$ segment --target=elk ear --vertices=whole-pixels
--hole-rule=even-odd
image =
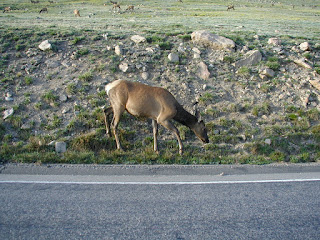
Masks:
[[[195,115],[198,120],[200,116],[200,113],[197,107],[198,101],[197,101],[193,103],[194,112],[194,116]]]

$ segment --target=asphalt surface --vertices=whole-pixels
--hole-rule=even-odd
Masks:
[[[320,164],[248,166],[244,165],[231,166],[128,166],[42,165],[11,164],[0,167],[0,239],[291,239],[319,239],[320,233]]]

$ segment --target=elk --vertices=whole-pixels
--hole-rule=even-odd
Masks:
[[[48,13],[48,9],[46,7],[42,8],[39,12],[39,14],[46,12]]]
[[[129,5],[126,10],[127,11],[133,11],[134,10],[134,6],[133,5]]]
[[[112,124],[113,132],[116,141],[117,149],[122,150],[117,131],[117,127],[121,116],[125,110],[132,115],[141,118],[148,118],[152,120],[154,143],[154,151],[159,154],[157,140],[158,124],[160,124],[173,133],[178,140],[180,156],[183,152],[183,146],[178,129],[169,121],[172,119],[190,128],[201,141],[208,143],[209,141],[206,128],[204,122],[188,112],[182,107],[170,92],[163,88],[150,86],[137,82],[133,82],[122,80],[116,80],[106,85],[105,88],[107,94],[110,100],[111,105],[112,106],[104,109],[104,113],[107,135],[111,136],[109,116],[113,111],[113,117]]]
[[[80,17],[80,13],[78,9],[75,9],[74,11],[74,15]]]
[[[115,11],[117,7],[119,11],[121,9],[120,4],[119,4],[116,2],[110,1],[113,5],[112,10],[114,10]]]
[[[11,7],[9,6],[10,7],[5,7],[3,11],[3,13],[8,12],[12,11],[11,10]]]
[[[31,3],[36,4],[40,3],[39,2],[38,0],[36,1],[31,0]]]
[[[227,6],[227,11],[232,10],[232,9],[235,10],[234,5],[232,4]]]

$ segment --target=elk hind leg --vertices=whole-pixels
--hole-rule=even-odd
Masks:
[[[104,118],[106,131],[106,136],[107,134],[110,138],[111,136],[111,132],[110,127],[109,116],[113,111],[112,107],[109,107],[103,110],[104,114]]]
[[[117,146],[117,149],[122,150],[122,149],[119,138],[118,134],[117,129],[121,116],[125,110],[123,106],[121,106],[119,107],[113,108],[113,110],[114,114],[112,123],[113,131],[115,138]]]

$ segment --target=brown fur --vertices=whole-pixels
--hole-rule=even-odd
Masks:
[[[134,10],[134,6],[133,5],[129,5],[126,10],[126,11],[130,11],[128,10],[133,11]]]
[[[170,121],[172,119],[189,127],[196,135],[200,139],[204,142],[209,142],[205,125],[203,121],[198,121],[197,117],[184,110],[182,106],[177,101],[170,92],[162,88],[149,86],[141,83],[119,80],[106,85],[106,90],[112,106],[104,110],[105,116],[106,130],[108,135],[111,136],[110,126],[108,116],[113,112],[114,116],[113,117],[112,126],[118,149],[122,149],[117,132],[117,127],[121,116],[125,110],[136,117],[152,119],[153,126],[154,146],[154,151],[158,153],[157,138],[158,124],[162,125],[173,133],[177,138],[179,145],[179,152],[181,155],[183,151],[183,147],[179,132],[175,126]]]
[[[116,2],[110,1],[113,5],[112,10],[116,10],[117,7],[119,10],[121,9],[120,4],[119,4]]]
[[[228,6],[227,7],[227,11],[232,10],[232,9],[235,10],[234,5],[230,5]]]
[[[5,7],[3,11],[3,13],[8,12],[12,11],[11,10],[11,7],[9,6],[10,7]]]
[[[80,17],[80,13],[78,9],[75,9],[74,11],[74,15]]]

